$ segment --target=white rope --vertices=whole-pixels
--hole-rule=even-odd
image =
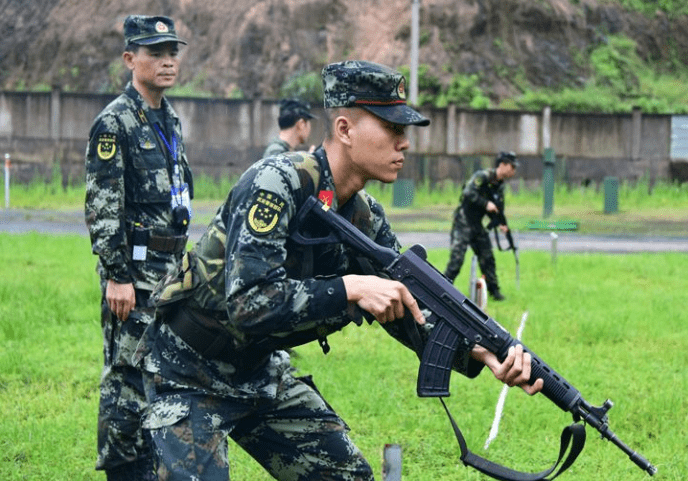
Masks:
[[[489,448],[490,443],[496,438],[499,430],[499,426],[503,413],[505,402],[509,387],[505,384],[503,387],[498,400],[495,411],[495,416],[487,439],[484,446],[485,451]],[[523,332],[528,315],[528,311],[525,311],[522,317],[521,322],[517,331],[517,338],[520,342]]]

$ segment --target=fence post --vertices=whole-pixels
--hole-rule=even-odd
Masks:
[[[393,207],[409,207],[413,205],[414,189],[414,183],[412,179],[397,179],[393,184]]]
[[[554,178],[555,156],[554,150],[551,148],[544,149],[543,170],[543,191],[544,197],[543,218],[547,218],[551,216],[553,212],[554,196]]]
[[[617,177],[609,176],[604,178],[604,214],[610,214],[618,212],[618,194],[619,182]]]
[[[5,208],[9,210],[10,200],[10,168],[11,164],[10,159],[10,153],[5,153],[4,175],[5,185]]]

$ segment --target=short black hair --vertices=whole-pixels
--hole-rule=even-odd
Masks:
[[[506,163],[511,164],[515,167],[518,167],[519,163],[516,156],[514,152],[509,152],[501,151],[497,156],[495,160],[495,167],[498,167],[500,163]]]
[[[289,98],[280,100],[280,109],[278,119],[278,124],[281,130],[287,129],[295,125],[299,119],[309,120],[316,117],[310,112],[310,106],[307,102],[294,98]]]
[[[278,118],[278,124],[280,129],[282,130],[290,128],[296,124],[299,119],[304,117],[293,115],[292,113],[288,113],[279,117]]]

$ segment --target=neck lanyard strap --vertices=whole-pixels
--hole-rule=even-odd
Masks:
[[[176,171],[177,167],[177,140],[176,136],[174,132],[172,134],[172,146],[168,141],[165,136],[162,130],[158,124],[154,124],[154,126],[161,139],[166,147],[168,151],[172,155]]]

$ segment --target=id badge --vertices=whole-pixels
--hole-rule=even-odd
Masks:
[[[181,206],[185,207],[189,213],[189,218],[192,218],[192,213],[190,195],[188,183],[181,183],[181,190],[176,186],[172,186],[171,193],[172,191],[172,196],[171,205],[172,209]]]
[[[150,233],[145,229],[139,227],[135,227],[132,238],[133,249],[132,250],[132,259],[135,261],[145,261],[147,257],[147,247]]]

